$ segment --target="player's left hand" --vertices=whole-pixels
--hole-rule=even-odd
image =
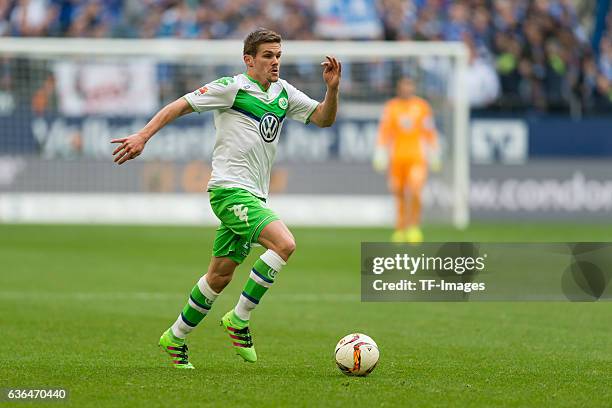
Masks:
[[[341,62],[332,56],[326,56],[327,61],[320,63],[324,67],[323,74],[323,78],[326,84],[329,88],[338,89],[341,76]]]

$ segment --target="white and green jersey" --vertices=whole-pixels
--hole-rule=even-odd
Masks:
[[[219,187],[237,187],[242,188],[261,198],[267,198],[272,164],[275,158],[279,135],[285,118],[287,117],[307,124],[318,103],[282,79],[270,85],[267,91],[256,81],[244,74],[240,74],[233,77],[223,77],[183,96],[196,112],[214,110],[214,122],[216,130],[216,139],[212,161],[212,173],[207,189]]]

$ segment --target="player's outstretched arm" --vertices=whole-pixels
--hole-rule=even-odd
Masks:
[[[317,106],[310,119],[311,122],[320,127],[329,127],[335,122],[337,111],[338,103],[339,87],[341,75],[341,63],[334,56],[326,56],[327,60],[321,64],[324,66],[323,74],[323,78],[327,86],[327,88],[324,100]]]
[[[116,143],[120,145],[113,151],[114,161],[119,165],[140,155],[149,139],[165,126],[180,116],[193,112],[193,108],[189,104],[184,98],[180,98],[175,101],[167,105],[158,112],[140,131],[125,138],[119,138],[111,140],[111,143]]]

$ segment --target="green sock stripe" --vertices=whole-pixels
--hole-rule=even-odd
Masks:
[[[199,312],[191,307],[190,307],[188,303],[183,309],[182,313],[183,313],[184,317],[190,322],[196,324],[196,325],[200,323],[201,321],[206,315]]]
[[[274,281],[276,277],[276,271],[268,265],[260,258],[258,258],[253,267],[257,273],[269,280]]]
[[[261,299],[268,289],[268,288],[262,286],[257,283],[253,279],[249,278],[245,286],[243,291],[250,297],[258,301]]]
[[[191,296],[196,303],[196,304],[204,309],[210,309],[214,301],[207,298],[201,293],[199,288],[197,284],[193,287],[193,288],[191,292]]]

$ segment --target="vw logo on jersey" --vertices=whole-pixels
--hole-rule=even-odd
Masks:
[[[280,121],[278,117],[273,112],[268,112],[261,118],[259,126],[259,130],[260,134],[265,142],[269,143],[273,142],[276,138],[280,127]]]

